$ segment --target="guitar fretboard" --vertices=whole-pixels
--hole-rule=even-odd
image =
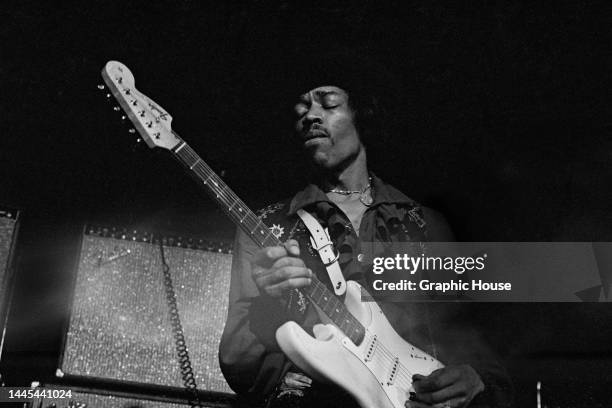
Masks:
[[[236,225],[261,247],[284,245],[271,231],[226,184],[199,156],[186,142],[182,141],[172,150],[176,159],[184,165],[217,203]],[[330,319],[355,344],[360,344],[365,335],[365,328],[348,310],[345,306],[321,281],[314,277],[310,286],[298,290],[318,306]],[[182,139],[175,134],[178,139]]]

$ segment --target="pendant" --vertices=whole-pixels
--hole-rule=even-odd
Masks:
[[[369,189],[361,193],[359,199],[361,203],[368,207],[372,205],[373,201],[372,195],[367,193]]]

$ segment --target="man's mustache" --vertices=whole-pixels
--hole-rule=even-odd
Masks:
[[[304,128],[302,131],[302,136],[307,137],[311,134],[315,132],[321,132],[325,134],[326,136],[330,136],[326,129],[322,126],[316,123]]]

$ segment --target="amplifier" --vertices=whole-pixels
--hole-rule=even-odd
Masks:
[[[105,381],[183,388],[186,374],[193,376],[199,390],[226,393],[232,392],[223,377],[218,364],[218,346],[226,318],[232,255],[230,245],[176,237],[165,237],[141,232],[99,227],[87,227],[83,234],[77,268],[71,312],[57,375],[66,379],[75,376],[80,380]],[[164,281],[162,254],[168,266],[192,370],[184,365],[182,371],[177,354],[176,341],[166,295],[167,285]]]
[[[10,303],[13,276],[12,269],[12,257],[16,240],[18,228],[18,211],[0,208],[0,323],[2,326],[2,332],[0,342],[0,357],[3,349],[5,329],[6,325],[6,320],[8,316],[8,310]]]

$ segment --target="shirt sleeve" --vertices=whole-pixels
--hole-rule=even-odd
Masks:
[[[286,369],[288,361],[280,350],[275,339],[275,332],[280,325],[288,320],[282,301],[267,296],[261,295],[251,276],[251,260],[258,247],[247,235],[239,231],[236,237],[231,272],[228,314],[219,348],[220,367],[230,387],[238,394],[254,399],[261,399],[272,391],[279,379]]]

